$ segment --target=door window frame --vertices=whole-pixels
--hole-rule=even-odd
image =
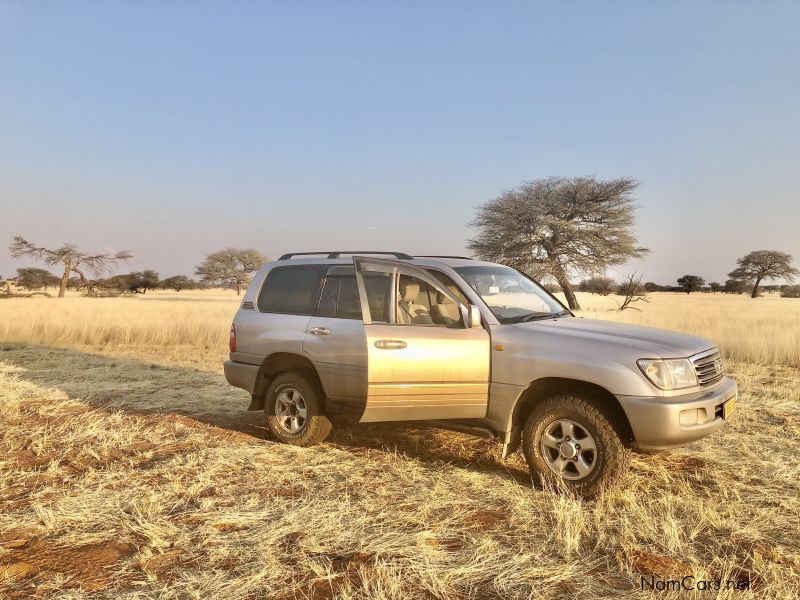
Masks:
[[[362,317],[365,326],[373,324],[362,271],[362,265],[374,265],[380,268],[374,271],[390,273],[392,278],[390,292],[389,323],[379,322],[379,324],[405,327],[410,326],[430,327],[430,325],[410,324],[397,323],[397,296],[399,275],[407,275],[420,279],[452,301],[458,306],[461,317],[461,328],[469,328],[468,320],[469,310],[462,301],[424,268],[399,261],[361,256],[353,256],[353,260],[359,295],[361,303]]]

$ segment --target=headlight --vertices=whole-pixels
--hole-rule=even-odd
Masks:
[[[641,359],[637,361],[638,366],[648,379],[660,389],[669,391],[695,387],[698,383],[694,367],[688,359]]]

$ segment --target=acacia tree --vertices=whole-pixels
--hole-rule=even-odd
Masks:
[[[158,287],[160,283],[160,278],[158,273],[152,270],[146,270],[142,272],[133,272],[127,275],[129,291],[136,293],[146,294],[147,289],[152,289]]]
[[[725,283],[723,288],[723,292],[728,293],[734,293],[739,294],[744,292],[746,287],[746,283],[739,280],[732,279],[728,279]]]
[[[570,308],[581,309],[569,278],[574,275],[603,272],[609,267],[646,254],[649,250],[638,246],[632,231],[635,207],[633,193],[638,185],[633,179],[625,177],[604,181],[591,177],[562,178],[550,177],[529,182],[506,192],[480,206],[476,217],[470,224],[478,229],[477,236],[467,244],[478,258],[500,262],[529,273],[538,278],[548,275],[553,277],[563,290]]]
[[[678,284],[682,290],[689,294],[700,289],[705,284],[705,280],[701,277],[696,275],[685,275],[677,279]]]
[[[195,282],[185,275],[177,275],[168,278],[161,281],[161,286],[167,289],[172,289],[176,292],[193,287]]]
[[[16,281],[17,285],[30,291],[35,289],[44,288],[54,285],[58,285],[59,278],[48,271],[44,269],[34,268],[18,268],[17,271]]]
[[[228,248],[208,255],[201,265],[196,268],[196,273],[205,282],[234,286],[238,296],[241,292],[241,287],[249,282],[251,275],[268,260],[263,254],[254,249],[242,249]]]
[[[121,260],[126,261],[134,255],[128,251],[121,251],[114,253],[91,253],[79,251],[75,245],[65,243],[61,247],[54,249],[39,247],[20,236],[15,236],[9,248],[13,258],[18,258],[24,256],[31,256],[49,265],[63,265],[64,270],[61,278],[58,298],[64,297],[70,274],[74,273],[79,275],[81,285],[88,285],[84,270],[89,270],[97,276],[107,274],[112,266]]]
[[[792,256],[778,251],[760,250],[751,252],[737,261],[738,267],[727,275],[733,279],[754,282],[751,294],[751,298],[757,298],[760,284],[763,279],[782,279],[791,282],[799,273],[797,269],[791,266]]]

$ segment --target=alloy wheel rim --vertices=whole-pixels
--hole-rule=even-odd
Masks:
[[[295,434],[301,431],[305,426],[307,419],[307,409],[306,404],[301,392],[295,388],[286,388],[277,395],[275,403],[275,413],[276,419],[281,429],[289,433]]]
[[[541,453],[548,467],[556,474],[564,479],[574,481],[585,479],[593,470],[597,461],[597,449],[595,441],[587,429],[579,423],[570,419],[558,419],[547,425],[544,430],[541,440]]]

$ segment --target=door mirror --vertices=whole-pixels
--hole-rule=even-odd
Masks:
[[[459,313],[460,314],[462,327],[466,328],[470,328],[469,307],[459,303],[458,305]]]
[[[479,308],[475,305],[469,305],[469,319],[468,323],[470,328],[481,328],[481,316]]]
[[[474,305],[464,305],[459,303],[458,305],[461,316],[462,322],[465,328],[481,328],[481,317],[479,308]]]

